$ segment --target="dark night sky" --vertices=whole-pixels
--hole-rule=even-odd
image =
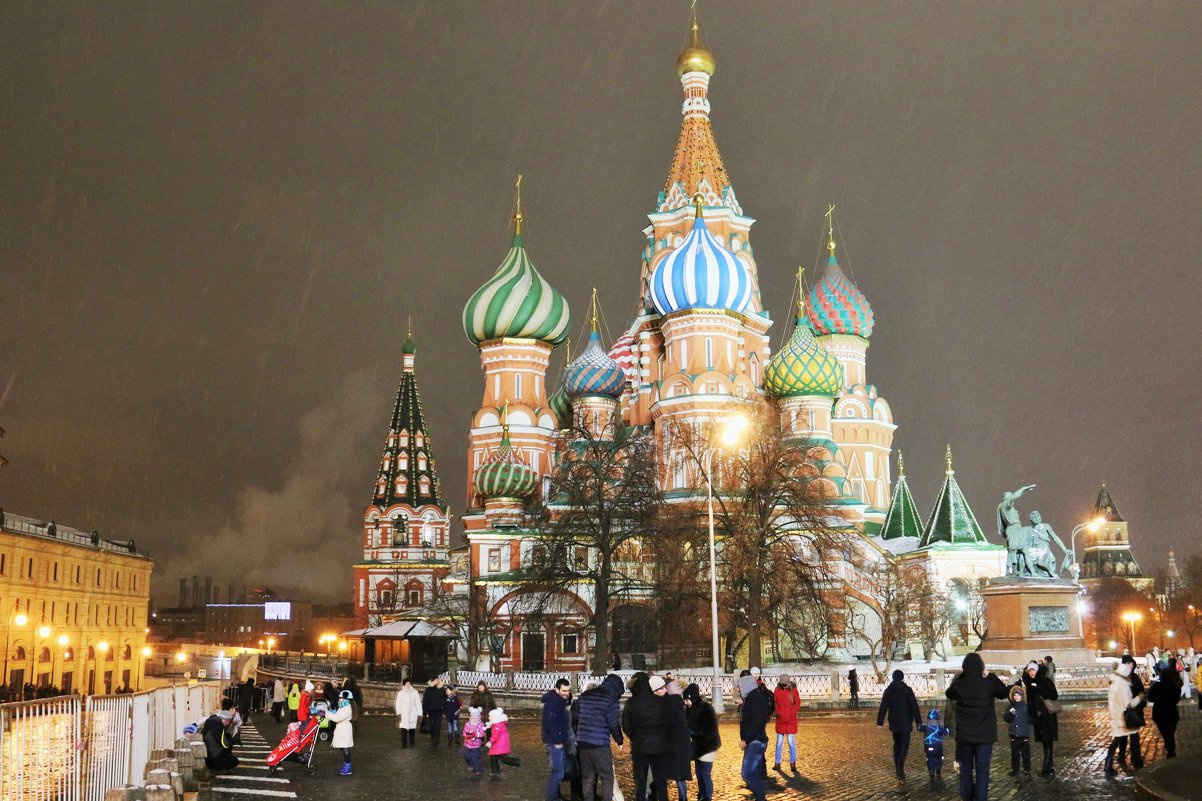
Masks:
[[[635,307],[643,225],[666,174],[679,126],[681,93],[673,67],[687,28],[687,2],[577,3],[0,3],[0,420],[11,465],[0,474],[0,506],[136,542],[155,556],[158,599],[173,604],[181,574],[302,587],[312,598],[349,598],[350,572],[399,374],[406,316],[413,314],[419,378],[446,496],[463,511],[466,426],[482,392],[478,357],[459,327],[463,302],[493,271],[506,251],[513,180],[521,171],[534,264],[581,311],[594,284],[615,336]],[[702,2],[702,26],[719,65],[710,90],[717,138],[745,212],[759,220],[751,233],[778,343],[797,264],[816,264],[826,202],[838,203],[844,259],[877,311],[868,375],[893,406],[912,490],[925,515],[942,479],[944,443],[953,444],[958,478],[988,532],[1001,491],[1032,481],[1040,487],[1022,509],[1039,508],[1064,536],[1086,513],[1103,479],[1127,518],[1144,569],[1162,567],[1167,547],[1195,551],[1201,490],[1198,413],[1202,230],[1202,16],[1193,2],[1006,4]]]

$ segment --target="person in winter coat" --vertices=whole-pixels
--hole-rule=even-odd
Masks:
[[[354,746],[353,729],[351,719],[353,715],[353,697],[350,691],[344,689],[339,695],[337,702],[337,708],[325,712],[326,719],[335,725],[331,741],[332,747],[342,751],[343,763],[339,771],[339,776],[352,776],[352,750]]]
[[[402,749],[416,746],[416,733],[422,711],[421,696],[413,686],[411,680],[407,677],[402,681],[402,686],[395,699],[395,709],[397,717],[397,724],[401,734]]]
[[[1152,683],[1147,693],[1147,699],[1152,705],[1152,719],[1159,731],[1165,746],[1166,758],[1176,758],[1176,745],[1175,734],[1179,719],[1178,703],[1182,697],[1182,681],[1176,658],[1171,657],[1167,666],[1161,669],[1158,680]]]
[[[799,692],[787,674],[778,677],[778,684],[773,693],[776,720],[775,724],[776,740],[774,770],[780,771],[783,746],[787,740],[789,750],[791,770],[797,773],[796,740],[800,702]]]
[[[887,715],[893,742],[893,759],[896,775],[899,780],[905,780],[905,763],[908,752],[912,731],[921,730],[923,722],[917,700],[912,690],[904,681],[904,673],[900,670],[893,670],[892,681],[883,694],[877,717],[877,726],[883,726]]]
[[[203,741],[206,749],[205,764],[210,770],[219,771],[232,770],[238,766],[239,761],[232,753],[232,736],[229,731],[234,722],[233,703],[231,699],[222,699],[221,711],[212,713],[205,721],[201,729]]]
[[[774,701],[771,693],[758,682],[755,676],[740,678],[740,689],[744,698],[740,724],[740,747],[743,751],[741,774],[755,801],[766,801],[766,785],[764,773],[764,765],[768,739],[766,728],[773,711]]]
[[[491,691],[483,681],[479,681],[469,701],[469,707],[479,707],[482,711],[482,715],[486,715],[497,706],[495,699]]]
[[[647,677],[646,673],[637,673],[632,679],[632,696],[621,713],[622,729],[629,738],[631,745],[636,801],[646,801],[648,776],[650,770],[655,798],[659,801],[666,801],[666,778],[668,774],[672,748],[668,735],[668,713],[666,697],[666,683],[661,676]]]
[[[665,688],[666,692],[665,698],[667,705],[668,738],[670,746],[667,780],[676,782],[678,793],[678,801],[687,801],[687,787],[692,778],[692,742],[687,723],[687,711],[683,697],[683,689],[675,682],[669,682]],[[677,693],[671,692],[674,687],[678,689]]]
[[[352,694],[352,699],[357,717],[363,713],[363,693],[357,682],[357,679],[353,676],[349,676],[346,680],[342,682],[342,689],[349,690]]]
[[[424,692],[422,704],[424,717],[428,726],[432,745],[438,745],[440,741],[440,735],[443,711],[443,705],[446,699],[441,678],[436,677],[429,682]]]
[[[559,786],[564,777],[567,752],[572,741],[571,720],[569,708],[570,682],[565,678],[561,678],[556,681],[554,689],[547,692],[542,699],[542,741],[549,758],[549,770],[545,793],[545,801],[560,801]]]
[[[1021,682],[1011,687],[1009,694],[1009,706],[1002,716],[1008,725],[1011,760],[1010,776],[1018,776],[1020,763],[1024,772],[1029,776],[1031,763],[1030,741],[1031,727],[1031,714],[1027,704],[1025,688]]]
[[[858,674],[856,668],[850,668],[848,675],[849,692],[850,698],[851,708],[855,709],[859,709],[859,690],[860,688]]]
[[[1112,741],[1108,748],[1103,770],[1108,777],[1116,774],[1114,767],[1114,757],[1121,741],[1131,739],[1132,763],[1135,768],[1141,768],[1143,764],[1139,742],[1139,728],[1128,727],[1124,714],[1126,710],[1140,708],[1145,698],[1133,692],[1131,678],[1134,668],[1134,662],[1121,662],[1112,674],[1108,695],[1108,706],[1111,728]]]
[[[450,685],[444,689],[446,698],[443,705],[443,713],[447,723],[448,744],[453,745],[461,743],[459,727],[459,719],[462,705],[455,687]]]
[[[296,711],[297,717],[297,721],[303,723],[308,720],[311,714],[311,708],[314,690],[314,685],[312,681],[307,680],[304,687],[299,696],[299,703]],[[333,699],[330,700],[331,706],[334,702]]]
[[[1054,745],[1058,737],[1058,714],[1050,710],[1048,702],[1058,700],[1058,692],[1051,674],[1047,667],[1051,658],[1047,657],[1042,664],[1034,661],[1030,662],[1024,671],[1021,680],[1026,692],[1028,710],[1031,716],[1034,740],[1042,745],[1043,762],[1039,775],[1044,778],[1055,776],[1054,757]]]
[[[694,683],[687,686],[682,696],[686,707],[686,719],[691,740],[693,765],[696,773],[698,790],[698,801],[712,801],[713,795],[712,771],[717,752],[721,744],[716,713],[712,705],[701,698],[699,686]]]
[[[294,681],[287,695],[286,700],[290,722],[298,722],[299,719],[298,714],[301,691],[299,685]]]
[[[614,674],[608,674],[599,686],[585,690],[572,705],[576,741],[581,771],[583,801],[612,801],[614,782],[613,759],[609,741],[615,741],[621,749],[624,741],[621,725],[619,700],[625,690],[621,678]]]
[[[930,708],[927,717],[928,722],[920,728],[924,736],[924,748],[928,770],[928,775],[931,780],[941,779],[944,754],[943,742],[945,737],[950,733],[950,728],[944,725],[940,712],[937,708]]]
[[[463,757],[471,774],[478,776],[483,775],[483,769],[480,752],[481,747],[485,733],[485,728],[482,716],[482,710],[478,707],[469,707],[469,721],[463,726],[461,735]]]
[[[972,652],[964,656],[961,672],[954,677],[945,693],[946,697],[955,703],[954,735],[956,742],[956,759],[960,774],[959,790],[962,801],[987,801],[988,797],[990,759],[997,734],[996,700],[1007,698],[1008,692],[1003,682],[994,675],[986,671],[983,660],[979,653]]]
[[[286,698],[285,686],[281,678],[276,678],[273,684],[272,697],[272,717],[278,723],[283,722],[283,711]]]
[[[1121,658],[1120,664],[1128,664],[1132,665],[1129,680],[1131,685],[1133,697],[1144,699],[1139,702],[1138,707],[1143,708],[1146,704],[1146,690],[1142,680],[1137,670],[1138,664],[1135,658],[1126,652]],[[1124,737],[1119,740],[1118,748],[1115,753],[1115,761],[1125,769],[1127,765],[1127,753],[1128,737]],[[1142,756],[1137,753],[1132,753],[1132,763],[1134,767],[1138,768],[1143,766]],[[1139,745],[1139,737],[1132,739],[1132,746]]]
[[[501,763],[519,768],[522,763],[520,758],[511,756],[511,746],[508,728],[508,718],[503,708],[497,707],[489,712],[486,728],[490,763],[490,778],[499,780],[501,773]]]

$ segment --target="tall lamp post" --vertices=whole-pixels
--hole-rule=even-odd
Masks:
[[[1076,536],[1082,531],[1096,532],[1105,521],[1105,518],[1099,517],[1094,520],[1079,524],[1073,528],[1070,537],[1070,545],[1072,553],[1072,568],[1073,580],[1078,586],[1078,595],[1084,595],[1084,589],[1080,583],[1081,568],[1077,559],[1075,544]],[[1086,609],[1084,600],[1079,600],[1077,608],[1079,635],[1084,640],[1083,615]]]
[[[1133,658],[1137,652],[1135,636],[1135,625],[1144,616],[1139,612],[1126,612],[1120,617],[1123,621],[1130,624],[1131,636],[1131,649]]]
[[[712,701],[716,713],[722,713],[724,709],[721,681],[721,669],[719,647],[719,632],[716,569],[716,557],[712,466],[714,450],[718,447],[731,447],[739,442],[747,425],[746,418],[739,416],[730,420],[723,429],[717,441],[709,443],[706,450],[705,469],[706,473],[710,587],[711,595],[711,622],[713,673]]]

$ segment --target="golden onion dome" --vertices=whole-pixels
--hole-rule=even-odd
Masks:
[[[694,15],[689,42],[679,55],[677,62],[678,77],[688,72],[703,72],[713,76],[716,65],[712,54],[702,43],[697,22]]]

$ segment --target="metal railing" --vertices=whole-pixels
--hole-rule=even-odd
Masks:
[[[74,695],[34,701],[0,705],[0,799],[7,801],[103,801],[107,790],[128,784],[143,785],[145,766],[153,750],[172,748],[186,725],[200,721],[219,706],[220,688],[216,682],[163,688],[132,694],[109,696],[92,696],[83,701]]]

